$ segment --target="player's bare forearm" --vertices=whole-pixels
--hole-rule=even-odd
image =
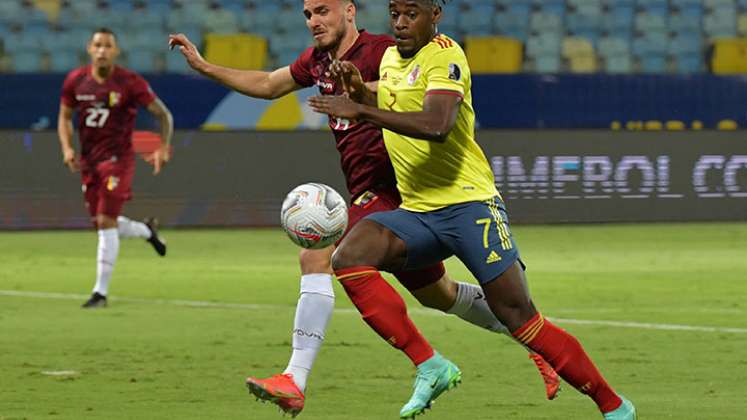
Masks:
[[[161,141],[163,145],[170,145],[173,134],[173,117],[171,113],[164,103],[160,99],[156,98],[147,108],[159,121]]]
[[[356,103],[346,96],[318,96],[309,98],[308,102],[314,111],[342,118],[368,121],[386,129],[411,137],[436,142],[444,142],[455,123],[461,101],[459,97],[451,95],[426,95],[422,112],[399,112],[383,110],[373,106]]]
[[[431,111],[411,112],[397,112],[384,110],[368,105],[360,105],[360,119],[368,121],[378,126],[406,136],[440,143],[444,142],[450,130],[450,128],[441,117],[439,113]]]
[[[377,107],[377,94],[376,89],[378,86],[378,82],[370,82],[366,83],[360,98],[360,103],[368,106]]]
[[[201,73],[231,89],[248,96],[263,99],[276,99],[300,88],[292,77],[289,68],[285,67],[271,72],[232,69],[208,63]]]

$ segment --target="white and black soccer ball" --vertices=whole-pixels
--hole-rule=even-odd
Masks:
[[[333,244],[342,237],[347,227],[348,221],[347,207],[344,198],[332,188],[326,185],[318,183],[307,183],[297,187],[288,194],[283,203],[281,213],[281,225],[291,240],[301,247],[311,249],[321,249]]]

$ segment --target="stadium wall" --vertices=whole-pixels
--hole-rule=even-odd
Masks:
[[[483,131],[477,135],[494,170],[497,185],[504,194],[513,221],[523,223],[683,221],[747,220],[747,145],[739,132],[634,133],[603,131]],[[138,218],[155,214],[168,226],[277,226],[280,204],[286,193],[299,184],[311,181],[324,182],[344,193],[345,187],[331,135],[326,131],[284,132],[227,132],[177,131],[174,142],[174,160],[159,177],[153,177],[147,164],[139,160],[134,185],[135,198],[124,208],[127,215]],[[54,132],[0,131],[0,229],[85,228],[89,223],[83,204],[78,174],[70,174],[62,164],[57,137]]]
[[[747,128],[747,113],[743,112],[747,99],[747,76],[677,75],[549,75],[519,74],[514,75],[475,75],[473,81],[473,99],[480,128],[508,129],[594,129],[617,128],[626,130],[728,128]],[[306,104],[306,98],[317,93],[315,88],[301,90],[276,101],[252,99],[229,90],[203,77],[178,75],[148,75],[148,79],[153,88],[171,109],[178,129],[199,129],[224,130],[247,129],[270,130],[318,129],[325,126],[327,118],[311,111]],[[59,94],[64,75],[59,74],[17,75],[0,75],[0,127],[8,129],[46,129],[55,127],[59,103]],[[142,128],[154,127],[147,113],[142,113],[137,125]]]

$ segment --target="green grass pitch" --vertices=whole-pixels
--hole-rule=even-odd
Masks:
[[[246,375],[269,375],[283,370],[290,353],[290,333],[298,290],[297,250],[279,229],[222,231],[166,231],[170,256],[160,260],[143,241],[123,241],[112,284],[110,308],[85,312],[78,308],[93,285],[96,236],[91,232],[0,233],[0,419],[280,419],[275,406],[260,404],[248,395],[243,383]],[[747,224],[729,224],[668,224],[569,226],[516,226],[514,232],[527,265],[531,292],[540,310],[578,337],[612,385],[636,403],[641,419],[747,419]],[[462,386],[442,396],[424,419],[601,419],[592,402],[565,383],[557,401],[546,402],[541,380],[522,348],[501,336],[480,330],[459,320],[424,310],[410,296],[406,297],[413,319],[436,348],[459,365],[465,374]],[[337,302],[325,343],[310,378],[306,407],[298,419],[396,419],[400,408],[410,395],[414,370],[405,357],[381,341],[360,319],[340,287],[336,284]],[[472,280],[457,260],[446,264],[454,279]],[[214,306],[195,306],[183,301],[215,302]],[[65,370],[74,374],[50,375]]]

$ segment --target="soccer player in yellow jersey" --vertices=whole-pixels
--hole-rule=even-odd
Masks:
[[[594,400],[606,420],[631,420],[637,418],[633,405],[609,386],[577,340],[542,316],[535,307],[529,295],[523,265],[509,227],[505,206],[495,186],[492,172],[484,154],[474,139],[474,113],[471,103],[471,73],[463,51],[452,39],[436,31],[442,15],[442,6],[438,0],[389,0],[391,24],[397,43],[385,52],[380,68],[380,79],[376,96],[366,89],[357,72],[350,63],[338,63],[333,70],[346,87],[349,96],[313,97],[309,102],[316,111],[343,118],[372,122],[383,128],[386,147],[394,165],[397,183],[403,202],[398,210],[373,214],[357,224],[340,245],[333,257],[333,267],[340,281],[355,281],[380,276],[379,270],[392,271],[422,267],[455,254],[477,278],[495,315],[507,326],[518,341],[545,358],[566,381]],[[429,371],[419,373],[413,398],[402,410],[401,417],[415,417],[449,385],[449,366],[431,366]]]

